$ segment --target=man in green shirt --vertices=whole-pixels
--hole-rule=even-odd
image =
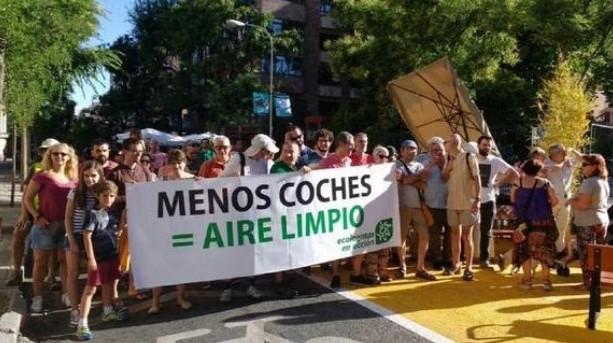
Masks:
[[[296,163],[300,155],[300,149],[298,144],[294,141],[287,141],[282,145],[281,154],[278,160],[272,165],[270,172],[271,174],[292,172],[297,171]],[[291,298],[298,295],[298,291],[287,287],[286,282],[284,282],[284,276],[283,272],[275,272],[274,287],[275,292],[282,298]]]

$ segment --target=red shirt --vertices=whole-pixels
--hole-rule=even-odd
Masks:
[[[50,221],[54,221],[63,220],[65,216],[65,209],[67,201],[67,196],[70,190],[77,186],[77,181],[73,180],[63,183],[58,182],[46,172],[39,172],[31,179],[41,186],[40,187],[38,194],[40,204],[39,205],[39,212],[41,216]]]
[[[209,160],[203,163],[198,173],[198,177],[211,178],[216,178],[221,176],[225,167],[225,163],[221,163],[214,159],[213,160]]]
[[[350,157],[349,156],[342,158],[342,159],[338,157],[336,153],[330,153],[326,158],[322,159],[318,167],[322,169],[337,168],[350,167],[352,162]]]
[[[354,166],[359,166],[373,164],[374,160],[373,156],[367,153],[362,154],[361,158],[356,155],[355,153],[350,155],[351,161],[351,165]]]

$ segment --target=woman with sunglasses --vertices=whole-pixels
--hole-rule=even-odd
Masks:
[[[582,171],[584,178],[575,196],[567,201],[567,204],[571,206],[574,210],[574,223],[576,227],[576,236],[579,259],[581,265],[583,277],[583,283],[577,287],[583,289],[589,289],[591,278],[590,272],[586,268],[587,245],[593,243],[604,244],[609,220],[607,212],[607,203],[610,193],[610,189],[607,182],[608,174],[605,161],[602,155],[598,154],[589,154],[583,156]]]
[[[64,221],[67,196],[71,189],[76,188],[78,175],[78,161],[74,149],[66,144],[60,142],[50,147],[45,154],[42,161],[43,165],[42,171],[38,173],[33,177],[26,190],[24,197],[25,206],[34,219],[34,223],[31,234],[31,242],[34,253],[33,288],[33,295],[31,307],[31,312],[42,312],[42,296],[43,280],[47,264],[52,255],[57,253],[62,283],[64,304],[70,307],[66,289],[66,278],[67,274],[64,241],[65,230]],[[37,195],[39,199],[38,209],[34,203],[34,199]]]
[[[156,175],[154,171],[152,169],[152,157],[149,153],[145,153],[139,158],[139,163],[144,170],[152,176],[152,180],[150,181],[156,181]]]

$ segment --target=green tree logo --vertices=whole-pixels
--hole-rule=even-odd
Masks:
[[[381,244],[387,242],[392,239],[393,233],[393,225],[392,218],[387,218],[389,219],[384,219],[378,222],[375,230],[375,234],[376,244]]]

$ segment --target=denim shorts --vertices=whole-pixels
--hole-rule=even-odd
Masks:
[[[63,221],[55,221],[50,223],[47,227],[40,227],[36,225],[32,225],[31,238],[31,246],[33,250],[49,250],[64,249],[64,242],[65,230]]]

